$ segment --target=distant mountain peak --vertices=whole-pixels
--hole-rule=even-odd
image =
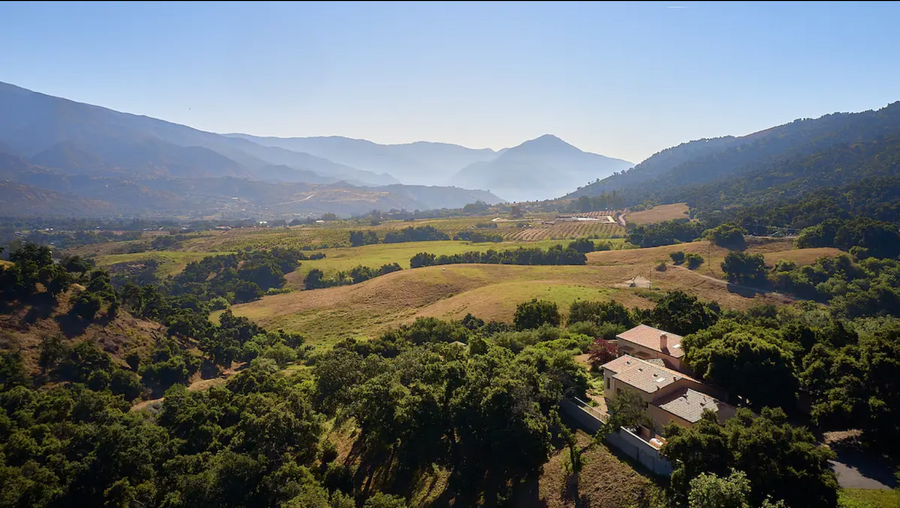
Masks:
[[[537,138],[526,141],[519,145],[510,149],[509,152],[513,153],[517,152],[522,153],[533,153],[538,151],[547,153],[552,152],[572,152],[589,153],[582,150],[554,135],[550,134],[546,134]]]

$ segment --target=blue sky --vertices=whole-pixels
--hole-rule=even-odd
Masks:
[[[900,3],[713,3],[672,1],[659,3],[235,3],[0,3],[0,80],[33,90],[213,131],[285,136],[344,135],[388,144],[426,140],[500,149],[551,132],[582,149],[637,162],[664,148],[697,138],[745,134],[802,117],[879,108],[900,99]]]

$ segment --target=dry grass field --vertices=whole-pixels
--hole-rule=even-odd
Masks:
[[[629,213],[624,216],[626,222],[632,224],[646,224],[684,218],[688,218],[688,207],[686,203],[675,203],[677,204],[661,205],[656,206],[651,209],[642,211]]]
[[[346,337],[371,338],[388,329],[424,316],[459,319],[469,313],[486,320],[511,321],[517,304],[535,298],[555,301],[564,313],[574,300],[614,299],[629,307],[649,307],[654,304],[644,296],[648,289],[621,287],[635,276],[650,279],[652,291],[682,289],[703,299],[716,301],[724,308],[743,310],[762,303],[789,304],[791,300],[783,296],[740,291],[719,280],[719,266],[727,251],[704,242],[645,249],[596,252],[588,254],[588,266],[446,265],[396,272],[355,285],[267,296],[257,301],[232,307],[236,315],[245,316],[265,326],[300,332],[307,336],[313,345],[326,346]],[[810,263],[819,256],[836,254],[836,249],[791,250],[789,240],[753,240],[748,251],[763,253],[771,264],[781,259],[791,259],[801,264]],[[713,271],[703,267],[695,271],[672,267],[669,253],[679,250],[712,256]],[[288,276],[289,286],[300,288],[302,279],[295,273]],[[668,269],[660,272],[654,268],[663,260],[669,263]]]

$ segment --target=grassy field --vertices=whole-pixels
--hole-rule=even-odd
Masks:
[[[164,276],[173,275],[181,272],[188,263],[202,259],[205,257],[223,254],[228,254],[228,252],[194,252],[172,251],[151,251],[141,253],[104,255],[98,256],[93,259],[97,266],[106,268],[112,265],[123,263],[136,263],[150,260],[154,260],[160,263],[157,271],[160,276]]]
[[[450,255],[470,251],[505,250],[516,249],[520,247],[535,247],[544,249],[557,244],[565,245],[565,241],[544,240],[544,241],[524,243],[518,242],[501,242],[475,243],[459,241],[440,241],[366,245],[368,246],[323,249],[318,251],[326,254],[326,259],[303,261],[300,268],[288,276],[288,287],[302,288],[302,279],[312,269],[320,269],[328,276],[342,270],[348,270],[359,265],[377,268],[383,265],[396,262],[405,269],[409,268],[409,260],[417,253],[426,252],[438,255]],[[616,247],[623,246],[624,240],[609,240]]]
[[[486,320],[511,321],[517,304],[535,298],[555,301],[564,313],[573,301],[580,299],[614,299],[629,307],[648,308],[654,304],[646,295],[660,294],[654,291],[681,289],[707,300],[716,301],[724,308],[744,310],[754,305],[768,303],[784,305],[792,302],[784,296],[736,292],[723,283],[702,276],[715,274],[704,269],[696,271],[670,267],[661,273],[653,268],[662,260],[669,260],[668,253],[677,250],[710,253],[715,266],[725,255],[726,250],[708,246],[707,241],[647,249],[596,252],[588,255],[588,266],[452,265],[404,270],[354,285],[268,296],[251,303],[234,306],[232,311],[269,327],[295,331],[305,334],[313,345],[326,346],[346,337],[371,338],[392,327],[409,322],[420,316],[459,319],[469,313]],[[773,259],[794,259],[801,263],[810,261],[823,254],[832,253],[830,249],[790,250],[789,242],[777,240],[759,241],[750,247],[750,252],[762,252]],[[356,264],[364,259],[379,260],[373,266],[385,261],[376,254],[351,256],[368,248],[376,252],[385,246],[378,245],[351,249],[347,258],[327,258],[321,262]],[[637,276],[648,277],[652,283],[652,290],[628,288],[628,281]],[[302,284],[301,270],[288,275],[289,287],[299,288]],[[424,250],[413,248],[404,255]],[[343,269],[334,263],[330,269]],[[304,262],[308,267],[317,262]],[[427,242],[433,244],[458,242]],[[391,247],[402,248],[403,243]]]
[[[684,218],[689,218],[688,213],[689,208],[686,203],[678,203],[667,205],[660,205],[647,210],[625,214],[626,223],[635,224],[646,224]]]
[[[841,489],[838,493],[839,498],[838,503],[839,508],[897,508],[900,504],[900,491],[894,490],[878,490],[856,489]]]

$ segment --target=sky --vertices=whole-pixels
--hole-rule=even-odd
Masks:
[[[40,3],[0,2],[0,80],[39,92],[222,133],[236,132],[279,137],[338,135],[384,143],[435,141],[498,149],[551,133],[586,151],[638,162],[663,149],[698,138],[746,134],[801,118],[880,108],[900,99],[900,2],[717,3],[672,1],[642,3],[489,2],[469,3],[354,2]]]

